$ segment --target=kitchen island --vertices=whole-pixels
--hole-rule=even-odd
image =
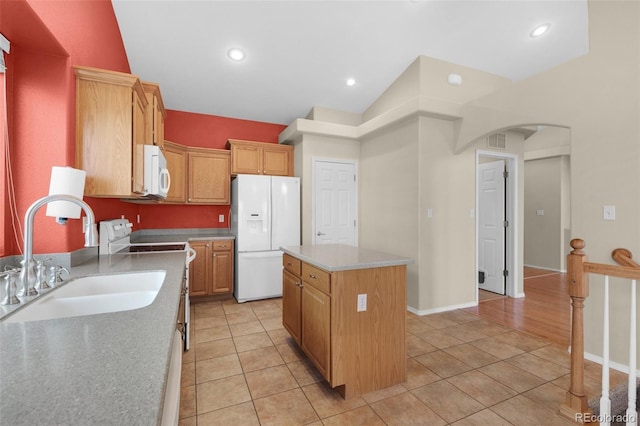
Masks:
[[[283,247],[283,325],[332,387],[336,388],[344,398],[348,398],[391,386],[406,381],[405,317],[406,313],[406,265],[415,262],[410,258],[339,244]]]

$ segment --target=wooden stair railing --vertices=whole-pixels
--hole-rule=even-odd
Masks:
[[[605,275],[605,299],[603,359],[603,397],[601,401],[601,405],[609,403],[609,362],[608,285],[610,276],[632,280],[632,293],[630,342],[629,389],[633,389],[633,396],[629,392],[629,407],[626,414],[633,417],[633,422],[628,424],[637,424],[637,414],[635,410],[636,362],[635,348],[636,344],[635,335],[636,308],[635,303],[635,290],[636,280],[640,280],[640,265],[633,261],[631,251],[624,249],[617,249],[612,252],[612,257],[621,266],[588,262],[588,258],[584,252],[585,242],[580,239],[573,239],[570,244],[573,250],[567,257],[567,265],[572,311],[571,338],[571,360],[570,387],[566,395],[565,401],[560,408],[561,413],[575,421],[586,422],[598,420],[603,424],[608,424],[608,421],[602,422],[602,418],[594,419],[588,405],[588,400],[584,390],[584,329],[583,316],[584,302],[589,294],[589,287],[588,274]]]

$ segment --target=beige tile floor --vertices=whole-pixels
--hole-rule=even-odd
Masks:
[[[200,303],[192,305],[192,349],[183,355],[180,425],[468,425],[564,425],[573,423],[556,414],[569,384],[569,356],[565,348],[531,335],[483,320],[467,312],[453,311],[420,317],[407,312],[407,382],[346,401],[331,389],[297,347],[281,324],[281,298],[240,304],[233,301]],[[585,379],[588,395],[596,395],[599,384],[599,365],[587,363]],[[623,376],[611,378],[613,383],[624,380]]]

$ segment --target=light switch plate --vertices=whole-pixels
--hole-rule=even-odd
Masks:
[[[219,217],[219,222],[222,223],[224,222],[225,218],[224,214],[220,214]]]
[[[361,312],[366,311],[367,307],[367,294],[358,294],[357,307],[357,312]]]
[[[616,219],[615,214],[616,216],[615,207],[616,206],[606,205],[604,206],[603,207],[603,219],[606,220],[610,220],[612,221]]]

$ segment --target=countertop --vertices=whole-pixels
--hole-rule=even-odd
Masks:
[[[377,251],[341,244],[322,244],[318,245],[288,246],[279,248],[284,252],[321,269],[331,272],[348,270],[363,269],[411,264],[415,262],[413,259]]]
[[[108,256],[99,256],[71,269],[72,276],[156,270],[167,270],[162,287],[151,305],[135,310],[70,318],[19,323],[0,323],[0,423],[10,425],[121,425],[125,424],[154,425],[159,423],[162,412],[171,345],[175,330],[185,262],[185,252],[167,253],[116,254]]]
[[[131,234],[131,243],[146,243],[169,242],[182,242],[204,240],[235,239],[235,236],[229,232],[228,228],[213,228],[209,229],[180,229],[168,230],[164,229],[156,230],[145,230],[137,231]]]

